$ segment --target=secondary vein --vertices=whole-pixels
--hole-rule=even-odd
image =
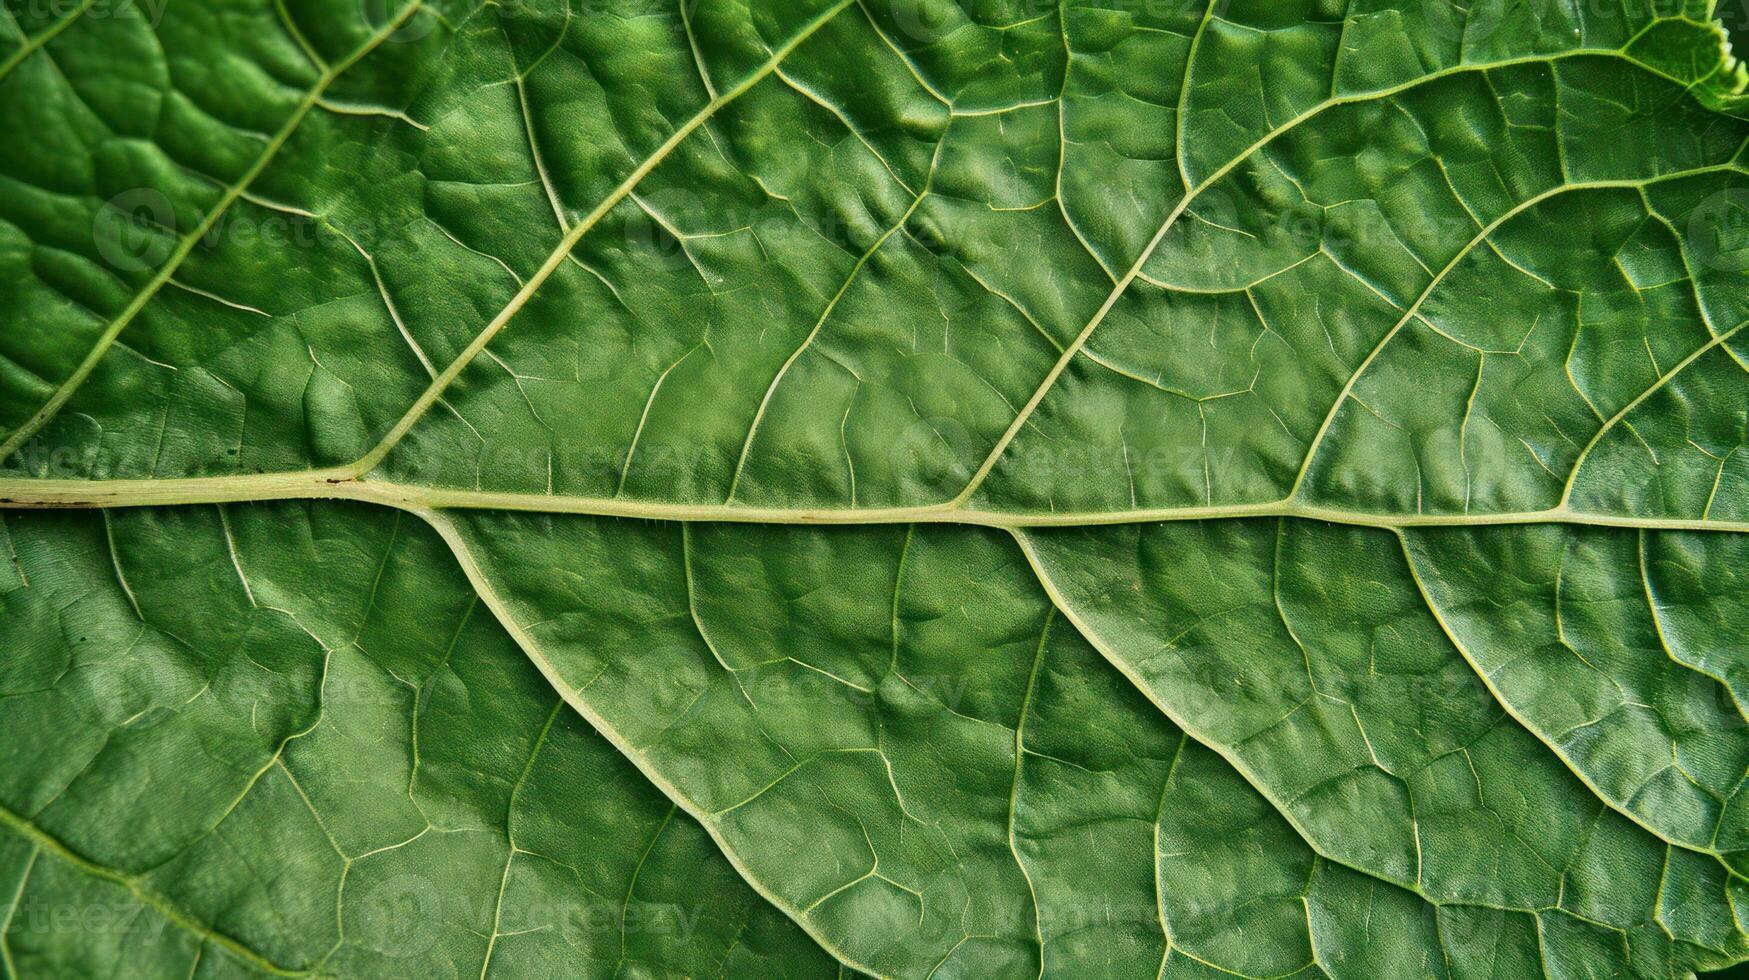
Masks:
[[[82,385],[125,328],[171,278],[197,244],[203,240],[230,207],[262,173],[335,80],[391,37],[422,4],[418,0],[400,9],[390,21],[347,58],[325,70],[250,167],[234,183],[228,185],[218,201],[190,233],[183,237],[152,279],[106,327],[79,365],[56,389],[42,407],[0,444],[0,461],[10,456],[51,420]]]
[[[715,97],[670,136],[585,217],[566,232],[555,249],[512,298],[434,380],[380,442],[349,469],[355,476],[366,473],[378,466],[411,429],[440,398],[445,390],[529,301],[552,274],[564,263],[575,246],[600,220],[627,197],[645,177],[666,159],[684,140],[722,109],[772,73],[785,58],[855,0],[841,0],[814,17],[796,36],[774,51],[768,60],[732,88]]]

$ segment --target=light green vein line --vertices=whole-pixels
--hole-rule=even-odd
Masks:
[[[75,20],[91,8],[97,0],[83,0],[78,6],[65,16],[34,36],[29,37],[10,55],[0,65],[0,80],[5,79],[17,66],[63,31],[72,25]]]
[[[236,182],[228,186],[219,200],[207,213],[199,225],[183,238],[158,271],[115,319],[111,321],[73,373],[61,383],[43,406],[0,445],[0,461],[10,456],[54,417],[85,381],[120,334],[170,279],[181,264],[230,207],[265,169],[338,76],[361,60],[393,34],[421,5],[417,1],[401,9],[393,19],[346,59],[324,72],[268,143],[261,154]]]
[[[206,925],[164,898],[143,887],[134,877],[96,863],[82,856],[28,820],[6,808],[0,807],[0,825],[37,845],[43,851],[86,874],[122,887],[185,931],[217,945],[251,966],[275,976],[294,977],[308,976],[312,971],[287,969],[274,963],[241,942]]]
[[[666,140],[585,217],[563,235],[557,247],[512,298],[433,381],[379,443],[349,469],[357,476],[368,472],[381,463],[406,434],[441,397],[443,392],[532,298],[549,277],[564,263],[575,246],[599,221],[630,194],[637,185],[672,153],[685,139],[722,109],[771,74],[788,55],[855,0],[840,0],[814,17],[798,34],[772,53],[765,63],[733,87],[712,99]]]
[[[867,264],[884,245],[907,224],[931,191],[942,147],[946,144],[945,135],[938,143],[923,188],[895,223],[890,227],[855,261],[838,289],[824,307],[808,335],[783,363],[768,386],[755,413],[731,478],[726,500],[732,501],[750,455],[759,427],[778,388],[796,362],[813,344],[843,298],[850,290]]]
[[[0,919],[0,969],[4,969],[9,977],[19,976],[16,964],[13,960],[10,952],[8,939],[13,921],[22,902],[31,875],[42,852],[41,845],[34,845],[19,877],[18,882],[4,919]]]
[[[1042,909],[1031,873],[1021,855],[1017,840],[1016,825],[1026,749],[1024,737],[1028,716],[1036,689],[1040,669],[1044,660],[1056,611],[1054,607],[1047,610],[1019,710],[1014,736],[1014,762],[1006,815],[1006,831],[1008,847],[1014,862],[1026,885],[1033,914],[1033,930],[1039,953],[1039,967],[1036,977],[1042,978],[1046,971],[1046,943],[1042,928]]]
[[[792,920],[830,955],[849,967],[873,977],[885,976],[847,954],[814,924],[806,913],[780,898],[753,875],[724,836],[716,817],[672,783],[663,773],[565,679],[532,636],[524,628],[472,553],[460,528],[447,516],[427,509],[416,513],[430,524],[449,547],[475,592],[562,699],[644,775],[648,781],[695,820],[710,836],[720,852],[755,893]]]
[[[1595,449],[1611,431],[1644,402],[1663,389],[1676,377],[1704,355],[1723,345],[1735,335],[1749,326],[1749,321],[1745,321],[1715,336],[1709,342],[1697,349],[1659,378],[1641,394],[1625,405],[1602,425],[1582,450],[1572,466],[1562,494],[1562,505],[1568,505],[1576,487],[1580,469]]]
[[[1266,789],[1260,776],[1229,748],[1200,730],[1164,702],[1144,678],[1079,613],[1044,567],[1043,560],[1023,533],[1014,532],[1014,541],[1052,604],[1095,650],[1105,660],[1165,717],[1185,735],[1221,758],[1271,806],[1318,857],[1367,877],[1416,896],[1435,909],[1442,905],[1417,885],[1391,879],[1378,872],[1357,866],[1330,853],[1298,816]]]
[[[1451,907],[1470,907],[1531,914],[1539,920],[1543,913],[1574,915],[1558,905],[1537,908],[1517,907],[1467,900],[1437,899],[1418,883],[1400,882],[1336,856],[1319,843],[1308,826],[1272,793],[1266,790],[1264,781],[1232,749],[1190,725],[1156,693],[1143,676],[1085,621],[1063,593],[1045,567],[1042,559],[1024,533],[1014,532],[1013,537],[1039,583],[1052,603],[1100,655],[1144,697],[1185,735],[1224,760],[1288,825],[1318,858],[1417,897],[1435,910]],[[1581,918],[1581,920],[1619,934],[1624,932],[1618,927]],[[1725,865],[1727,875],[1738,878],[1744,876]]]
[[[836,509],[776,508],[720,504],[699,505],[533,493],[456,490],[354,478],[342,469],[225,477],[96,481],[70,480],[0,479],[0,509],[79,509],[171,506],[287,500],[348,500],[372,503],[407,511],[485,509],[657,520],[802,525],[862,525],[916,522],[1007,528],[1082,526],[1227,519],[1296,518],[1343,525],[1378,528],[1486,527],[1546,524],[1696,532],[1749,533],[1749,522],[1691,518],[1655,518],[1579,511],[1564,507],[1528,511],[1396,514],[1311,505],[1292,499],[1243,504],[1084,512],[1004,512],[957,508],[942,504],[903,508]]]
[[[1640,189],[1653,184],[1709,173],[1740,172],[1733,164],[1725,164],[1633,180],[1617,180],[1565,183],[1530,197],[1503,213],[1478,232],[1431,280],[1401,317],[1383,336],[1352,373],[1332,404],[1306,451],[1289,493],[1290,498],[1299,493],[1329,432],[1363,375],[1407,325],[1415,320],[1426,302],[1453,271],[1478,247],[1509,222],[1551,199],[1571,193],[1615,189]],[[1645,398],[1707,350],[1728,338],[1732,330],[1691,355],[1640,397]],[[1593,442],[1612,426],[1616,420],[1612,419],[1599,432]],[[1586,456],[1583,452],[1573,468],[1574,475]],[[1570,484],[1562,502],[1570,493]]]
[[[1521,728],[1555,757],[1561,765],[1603,805],[1663,843],[1689,852],[1714,858],[1728,877],[1747,882],[1749,878],[1732,866],[1717,848],[1678,839],[1671,833],[1654,826],[1643,816],[1630,809],[1628,802],[1618,800],[1608,793],[1538,726],[1521,711],[1519,704],[1502,691],[1491,674],[1476,660],[1434,599],[1416,560],[1407,536],[1399,533],[1398,538],[1405,566],[1420,598],[1451,646],[1480,681],[1493,699]]]
[[[1489,71],[1525,64],[1547,64],[1580,57],[1615,57],[1665,79],[1671,77],[1628,56],[1618,49],[1583,48],[1552,55],[1530,56],[1487,63],[1464,64],[1443,69],[1391,87],[1327,99],[1273,129],[1186,192],[1169,213],[1128,272],[1124,275],[1056,362],[955,499],[955,503],[963,503],[973,496],[1072,360],[1140,274],[1165,237],[1196,199],[1256,153],[1307,121],[1333,108],[1389,98],[1458,75]]]

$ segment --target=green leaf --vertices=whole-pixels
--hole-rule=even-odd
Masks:
[[[0,123],[27,136],[0,153],[0,711],[0,975],[419,976],[1684,976],[1749,960],[1749,799],[1749,79],[1712,1],[1004,0],[637,0],[86,2],[2,8]]]
[[[352,507],[281,505],[10,521],[0,692],[6,703],[4,809],[0,809],[0,879],[6,897],[8,972],[22,976],[303,973],[375,976],[494,970],[518,974],[648,972],[819,976],[835,969],[818,947],[749,888],[701,831],[560,701],[468,586],[434,534],[418,521]]]

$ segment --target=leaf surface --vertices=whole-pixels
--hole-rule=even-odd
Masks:
[[[1749,879],[1749,468],[1749,95],[1712,5],[1327,0],[1061,4],[814,0],[761,3],[98,4],[0,17],[0,119],[33,137],[0,148],[0,505],[87,513],[8,513],[0,527],[0,952],[5,974],[915,976],[1680,976],[1749,959],[1737,908]]]

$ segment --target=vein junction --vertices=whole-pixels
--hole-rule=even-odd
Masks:
[[[482,509],[555,513],[690,522],[763,523],[805,525],[858,525],[908,523],[939,523],[1008,528],[1097,525],[1173,521],[1289,517],[1356,526],[1388,528],[1509,526],[1544,524],[1749,533],[1749,522],[1627,516],[1585,512],[1565,507],[1520,512],[1392,514],[1318,506],[1291,498],[1254,504],[1081,512],[1009,512],[974,509],[954,502],[903,508],[827,509],[754,507],[732,504],[688,504],[547,494],[445,489],[354,477],[346,468],[295,473],[185,479],[104,481],[0,479],[0,509],[88,509],[216,504],[295,499],[360,501],[422,514],[429,511]]]
[[[1298,491],[1335,419],[1374,358],[1415,317],[1421,302],[1440,284],[1441,273],[1353,373],[1310,444],[1294,485],[1279,500],[1206,506],[1034,512],[980,510],[972,498],[1078,352],[1098,361],[1086,342],[1144,268],[1193,200],[1278,137],[1332,107],[1390,97],[1447,76],[1583,55],[1620,57],[1655,75],[1660,73],[1615,49],[1589,49],[1503,62],[1458,65],[1388,88],[1328,98],[1273,129],[1198,182],[1186,179],[1187,189],[1126,273],[1052,366],[957,495],[942,503],[879,509],[746,506],[733,502],[691,504],[544,493],[513,493],[433,487],[385,481],[369,477],[455,381],[535,295],[588,232],[665,159],[718,112],[778,69],[788,56],[852,4],[844,0],[825,9],[734,86],[716,94],[565,234],[536,272],[425,389],[376,446],[354,463],[326,470],[188,479],[59,482],[0,478],[0,507],[97,507],[334,497],[412,508],[496,508],[668,519],[843,524],[930,521],[1011,527],[1264,516],[1293,516],[1380,527],[1511,524],[1550,522],[1673,529],[1742,531],[1749,524],[1705,520],[1646,518],[1593,513],[1562,503],[1549,509],[1477,513],[1392,514],[1321,506],[1305,502]],[[1454,265],[1507,221],[1544,200],[1571,190],[1635,187],[1702,171],[1632,180],[1567,182],[1522,202],[1488,226],[1450,263]],[[1724,343],[1740,326],[1718,336],[1688,360]],[[34,424],[40,425],[72,392],[68,387]],[[0,450],[11,449],[28,432],[20,430]],[[1645,394],[1663,385],[1689,362],[1685,361]],[[1625,412],[1605,422],[1598,439],[1621,419]],[[743,464],[754,440],[750,430],[742,455]]]

